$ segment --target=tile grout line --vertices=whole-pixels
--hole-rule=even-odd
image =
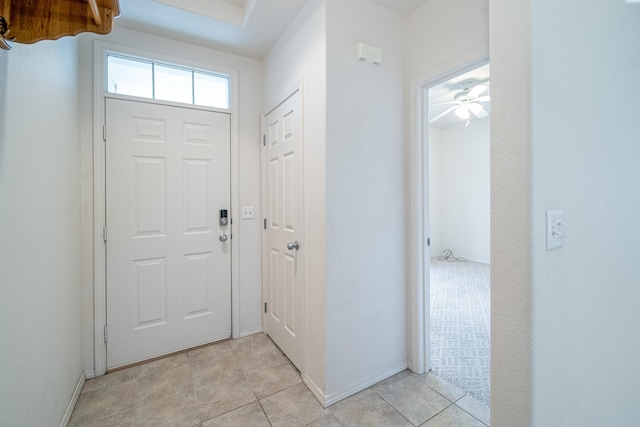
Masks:
[[[222,354],[228,353],[235,361],[234,365],[238,367],[242,373],[242,377],[247,383],[253,395],[254,400],[205,420],[203,418],[204,413],[200,411],[201,404],[197,394],[196,380],[194,367],[197,359],[187,357],[186,360],[179,365],[166,368],[151,375],[162,374],[172,370],[186,366],[189,380],[189,387],[188,391],[195,399],[195,404],[199,414],[200,425],[218,418],[237,410],[247,407],[257,402],[260,407],[261,412],[267,421],[269,425],[273,427],[274,423],[269,417],[262,403],[263,400],[301,385],[300,381],[290,385],[259,398],[253,385],[249,379],[249,372],[253,371],[244,367],[250,365],[240,363],[239,354],[248,349],[252,351],[253,347],[243,347],[243,350],[237,350],[232,348],[228,351],[208,357],[204,362],[205,366],[209,362],[213,363],[214,359]],[[89,421],[82,424],[84,426],[128,411],[132,412],[131,419],[135,426],[140,422],[137,416],[138,409],[147,407],[162,399],[167,399],[182,394],[173,388],[169,391],[169,395],[147,402],[143,406],[140,402],[141,378],[145,377],[142,370],[138,365],[135,373],[135,377],[130,380],[135,380],[133,400],[133,408],[120,411],[115,414],[111,414],[96,420]],[[448,403],[446,406],[423,422],[417,425],[423,425],[442,413],[453,406],[469,415],[484,426],[488,425],[472,413],[459,406],[458,403],[467,396],[473,397],[467,392],[460,390],[463,394],[455,400],[447,397],[431,385],[426,383],[427,376],[422,378],[413,374],[409,373],[404,375],[400,378],[393,379],[387,384],[394,384],[399,381],[408,376],[413,376],[435,393],[445,399]],[[393,404],[383,397],[378,388],[374,386],[368,388],[380,399],[392,408],[395,413],[397,414],[410,425],[415,425]],[[311,424],[325,417],[331,415],[336,422],[343,426],[341,421],[337,418],[334,412],[331,408],[322,408],[326,410],[319,417],[304,425]],[[253,369],[260,368],[260,370],[268,369],[272,368],[271,364],[267,363],[267,367],[260,365]],[[285,358],[290,366],[301,376],[289,359]],[[118,382],[107,387],[102,388],[109,389],[118,385]],[[114,402],[110,407],[109,412],[115,407],[117,411],[117,406]],[[446,382],[433,373],[430,373],[445,383]],[[458,393],[449,393],[453,396]],[[259,377],[256,384],[260,383]],[[271,359],[265,359],[268,363]],[[443,391],[448,389],[442,388]],[[110,381],[105,384],[112,383]],[[481,404],[483,402],[477,401]],[[271,389],[267,387],[267,390]]]
[[[422,423],[421,422],[420,426],[424,425],[428,422],[436,417],[448,409],[452,406],[458,406],[453,402],[452,402],[448,399],[446,400],[449,400],[450,404],[430,417]]]
[[[470,397],[482,404],[484,404],[483,403],[474,398],[470,393],[466,392],[465,393],[465,394],[451,403],[454,405],[480,422],[484,425],[487,426],[487,424],[485,423],[480,419],[472,413],[466,410],[457,404],[460,401],[465,397],[469,396]]]
[[[205,422],[213,420],[234,411],[247,406],[257,401],[259,401],[251,384],[246,375],[245,369],[240,365],[240,369],[242,374],[249,385],[254,396],[255,400],[235,408],[229,410],[206,420],[201,420],[201,424]],[[234,359],[237,360],[237,355],[235,350],[230,345],[231,349],[230,353],[233,353]],[[201,405],[198,403],[199,407]],[[200,418],[202,419],[202,414]],[[216,358],[215,357],[210,358]]]
[[[267,420],[271,426],[273,425],[264,408],[262,404],[261,400],[293,387],[293,386],[286,387],[286,388],[270,394],[259,399],[247,375],[248,370],[241,366],[239,366],[245,379],[249,385],[254,396],[255,400],[220,414],[214,417],[207,420],[202,420],[201,423],[213,420],[236,410],[243,408],[252,404],[256,402],[259,404],[261,409]],[[234,357],[237,361],[237,355],[236,350],[232,348],[231,351],[234,355]]]
[[[258,399],[258,404],[259,404],[262,411],[265,416],[269,425],[273,427],[273,424],[270,419],[263,406],[261,401],[259,400]]]
[[[463,400],[461,399],[468,395],[472,397],[472,398],[474,397],[467,393],[465,395],[455,401],[453,404],[461,410],[471,416],[482,424],[488,427],[490,427],[489,426],[476,416],[472,413],[466,410],[457,404],[458,401]]]
[[[435,414],[417,426],[402,413],[399,409],[397,409],[395,405],[385,399],[378,391],[379,390],[374,390],[375,394],[392,408],[410,424],[415,427],[417,427],[424,424],[425,423],[430,419],[434,417],[441,412],[443,411],[441,411]],[[446,406],[443,410],[447,408],[452,404],[453,404],[450,400],[445,397],[445,398],[450,404]],[[400,380],[396,380],[389,383],[392,384],[396,382]],[[432,388],[428,386],[427,384],[427,387]]]

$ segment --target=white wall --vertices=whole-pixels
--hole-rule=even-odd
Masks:
[[[620,84],[637,78],[640,68],[640,5],[600,0],[588,1],[586,9],[580,2],[554,2],[546,0],[534,3],[533,94],[532,106],[533,120],[532,156],[533,170],[533,316],[533,419],[535,425],[595,425],[628,426],[640,420],[640,370],[636,368],[640,355],[639,325],[640,321],[640,271],[637,267],[640,260],[640,197],[640,144],[640,114],[637,101],[640,89],[620,90]],[[563,208],[568,238],[563,250],[546,253],[544,211]],[[589,378],[583,374],[604,362],[607,374]],[[567,114],[576,103],[580,104],[575,112]],[[552,394],[566,396],[563,403]],[[591,28],[586,34],[579,34],[583,28]],[[595,81],[599,85],[585,91]]]
[[[326,7],[323,1],[310,0],[264,59],[264,113],[280,99],[285,91],[303,78],[304,148],[304,208],[305,224],[304,237],[301,243],[305,245],[305,325],[304,372],[311,387],[321,393],[325,386],[326,332],[325,263],[326,252],[325,245],[326,132]]]
[[[404,106],[403,88],[404,82],[404,19],[366,0],[345,2],[319,0],[309,2],[265,59],[265,109],[274,104],[280,95],[300,78],[304,79],[305,172],[306,312],[305,372],[316,394],[327,402],[347,396],[369,381],[382,378],[406,366],[406,301],[404,253],[404,150],[403,146]],[[373,67],[355,60],[355,46],[360,40],[383,48],[383,67]],[[390,221],[389,212],[394,206],[397,213]],[[376,352],[383,345],[388,351]]]
[[[404,141],[404,18],[367,0],[327,1],[327,279],[327,350],[326,395],[338,395],[376,378],[380,379],[406,367],[406,302]],[[358,61],[355,56],[356,42],[365,42],[382,49],[382,65],[378,67]]]
[[[440,256],[445,249],[451,249],[455,256],[490,264],[490,165],[489,118],[471,121],[468,127],[463,123],[436,131],[429,130],[429,204],[431,247],[431,256]]]
[[[587,425],[630,426],[639,422],[640,344],[638,337],[640,290],[639,251],[640,180],[638,136],[640,132],[640,115],[636,106],[640,88],[622,83],[636,80],[639,68],[640,6],[603,0],[554,2],[549,0],[495,1],[491,5],[492,91],[492,185],[493,243],[492,300],[492,371],[493,401],[492,425],[578,426]],[[563,249],[545,252],[545,210],[563,209],[567,238]]]
[[[262,87],[262,62],[121,28],[115,28],[108,36],[85,36],[81,38],[82,90],[82,124],[83,258],[83,318],[86,325],[83,329],[83,362],[86,370],[93,370],[93,317],[93,156],[93,78],[93,40],[97,39],[161,54],[238,70],[239,170],[239,185],[238,194],[240,206],[254,206],[255,220],[240,220],[237,215],[239,236],[234,236],[234,243],[239,246],[239,271],[240,335],[260,332],[262,325],[261,252],[260,122]]]
[[[477,51],[477,58],[488,52],[489,32],[488,9],[489,0],[429,0],[407,19],[406,44],[406,73],[409,78],[434,71],[447,72],[456,67],[465,64],[459,62],[457,58],[466,53]]]
[[[79,102],[77,44],[75,39],[65,38],[55,42],[43,42],[33,45],[14,45],[12,52],[0,51],[0,361],[0,426],[58,426],[82,373],[81,355],[80,274],[80,177]]]
[[[493,0],[490,7],[491,35],[491,136],[491,184],[492,188],[491,205],[492,242],[491,301],[491,395],[492,426],[530,426],[532,402],[531,377],[531,321],[533,308],[531,304],[532,285],[531,224],[532,171],[531,156],[531,124],[530,109],[532,69],[531,60],[532,25],[530,0],[516,2]]]

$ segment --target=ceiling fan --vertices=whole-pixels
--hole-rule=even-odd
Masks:
[[[454,95],[454,101],[431,104],[432,106],[439,105],[446,105],[455,104],[427,122],[430,124],[442,118],[451,112],[461,119],[466,121],[467,127],[472,114],[479,119],[486,118],[489,114],[480,103],[490,101],[490,95],[480,96],[487,91],[488,86],[483,84],[478,84],[474,86],[472,82],[467,82],[462,85],[460,91]]]

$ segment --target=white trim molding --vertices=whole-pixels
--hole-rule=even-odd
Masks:
[[[263,332],[263,327],[261,326],[257,326],[257,327],[241,330],[238,338],[246,337],[251,335],[258,334]]]
[[[302,380],[307,386],[312,393],[321,404],[325,407],[327,406],[325,403],[326,398],[321,388],[306,374],[302,373],[301,376]]]
[[[359,392],[384,380],[408,368],[406,360],[404,362],[394,366],[392,366],[377,374],[375,374],[337,392],[327,395],[323,404],[324,407],[327,407]]]
[[[79,398],[86,379],[86,372],[81,373],[81,374],[73,394],[72,395],[69,403],[64,414],[62,419],[60,423],[60,427],[65,427],[68,425],[76,404]]]
[[[351,396],[359,392],[407,369],[407,361],[397,364],[386,369],[381,372],[368,377],[356,383],[328,395],[325,395],[321,389],[313,382],[311,378],[304,374],[302,376],[303,381],[323,406],[325,408]]]

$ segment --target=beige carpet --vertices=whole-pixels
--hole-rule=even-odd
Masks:
[[[431,359],[434,372],[441,378],[467,392],[488,407],[490,402],[490,265],[474,262],[454,262],[442,261],[432,258],[430,271],[431,319]]]

